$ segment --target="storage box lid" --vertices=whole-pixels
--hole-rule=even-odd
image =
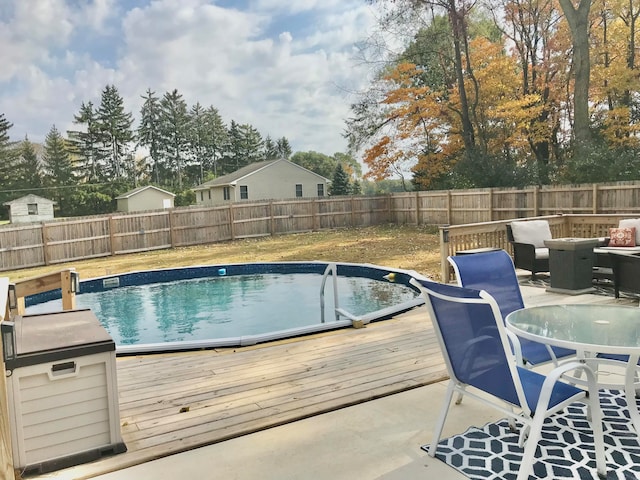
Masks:
[[[6,362],[7,369],[11,369],[30,365],[50,362],[68,358],[115,350],[115,343],[91,310],[87,309],[19,316],[14,319],[16,340],[16,358]]]

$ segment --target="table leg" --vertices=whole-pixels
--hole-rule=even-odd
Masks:
[[[636,388],[635,384],[636,374],[638,366],[638,362],[640,355],[636,354],[630,355],[626,370],[625,379],[625,394],[628,408],[633,426],[638,434],[640,434],[640,412],[638,409],[636,401]]]

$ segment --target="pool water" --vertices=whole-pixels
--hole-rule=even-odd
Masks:
[[[91,309],[107,330],[118,346],[197,341],[204,339],[215,339],[255,335],[321,324],[320,290],[323,276],[316,273],[260,273],[256,274],[195,278],[158,283],[127,286],[80,294],[76,298],[77,309]],[[408,286],[362,277],[337,276],[339,307],[355,316],[364,315],[417,299],[417,292]],[[325,288],[325,323],[337,322],[334,312],[333,285],[330,277]],[[57,299],[27,307],[28,314],[61,310],[61,300]]]

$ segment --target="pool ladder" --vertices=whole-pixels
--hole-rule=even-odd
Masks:
[[[339,321],[341,316],[345,317],[352,321],[353,328],[362,328],[364,324],[363,320],[339,307],[337,276],[337,267],[336,263],[329,263],[325,269],[323,274],[320,292],[321,323],[325,323],[325,291],[327,279],[331,274],[333,283],[334,309],[335,320]]]

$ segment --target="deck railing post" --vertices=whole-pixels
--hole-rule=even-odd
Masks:
[[[449,264],[447,258],[449,254],[449,225],[445,225],[447,226],[440,227],[440,243],[441,265],[441,275],[443,283],[449,283],[450,279],[450,275]]]

